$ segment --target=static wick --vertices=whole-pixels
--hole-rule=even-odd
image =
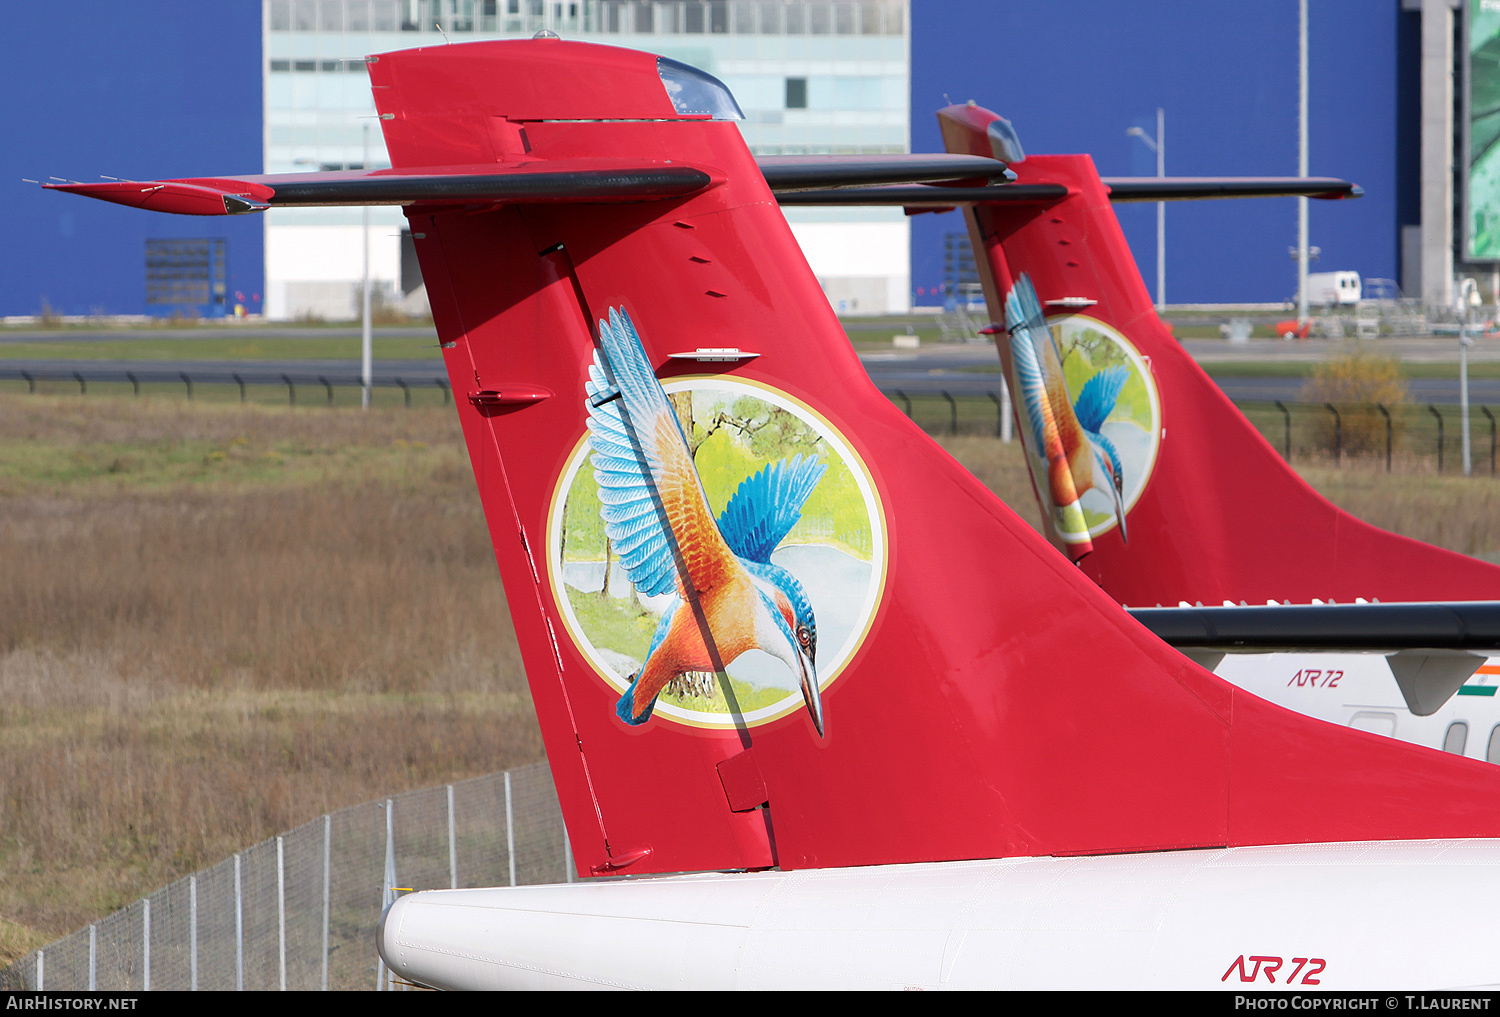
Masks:
[[[451,44],[451,40],[447,37],[446,33],[442,28],[440,23],[435,22],[435,28],[443,35],[446,44]]]

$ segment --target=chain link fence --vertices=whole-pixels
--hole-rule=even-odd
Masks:
[[[510,885],[571,881],[574,869],[549,767],[541,763],[339,810],[253,846],[212,867],[183,878],[0,971],[0,990],[381,990],[396,987],[374,949],[378,919],[397,888],[427,889]]]

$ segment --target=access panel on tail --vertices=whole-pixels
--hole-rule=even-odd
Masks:
[[[1114,196],[1086,155],[1035,155],[1010,161],[1020,187],[1063,186],[1066,195],[1027,203],[989,201],[968,206],[969,228],[1021,423],[1050,537],[1120,603],[1136,606],[1314,600],[1448,601],[1500,599],[1500,567],[1380,530],[1349,515],[1319,496],[1291,469],[1184,350],[1157,316],[1111,207]],[[1012,133],[999,115],[971,105],[946,107],[938,116],[950,153],[991,154]],[[1035,402],[1057,407],[1064,440],[1059,451],[1048,448],[1023,412]],[[1055,357],[1060,369],[1040,372],[1053,398],[1039,400],[1028,386],[1026,352],[1035,347]],[[1055,481],[1047,488],[1060,454],[1067,458],[1079,501],[1075,510]],[[1046,316],[1045,329],[1012,308],[1034,297]],[[1348,186],[1311,193],[1339,198],[1350,193]],[[1138,201],[1145,192],[1133,183],[1128,198]]]
[[[1475,788],[1500,788],[1500,775],[1471,763],[1312,723],[1237,691],[1184,659],[1132,620],[878,394],[860,365],[733,123],[673,105],[654,56],[542,39],[385,54],[371,70],[394,167],[472,164],[482,139],[524,138],[529,161],[641,158],[701,169],[713,182],[698,192],[634,202],[409,206],[408,213],[580,870],[589,873],[821,866],[1369,838],[1496,835],[1500,827]]]

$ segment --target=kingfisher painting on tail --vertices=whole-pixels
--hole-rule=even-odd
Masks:
[[[1036,292],[1028,276],[1022,273],[1006,298],[1007,326],[1020,396],[1025,406],[1034,449],[1047,461],[1047,490],[1055,510],[1055,522],[1075,560],[1092,550],[1079,498],[1089,490],[1099,490],[1109,498],[1123,538],[1127,539],[1123,466],[1115,445],[1101,430],[1116,405],[1130,372],[1120,364],[1104,369],[1087,380],[1076,402],[1071,399],[1054,335],[1046,324]]]
[[[798,456],[769,465],[742,482],[717,520],[713,517],[681,425],[648,360],[630,315],[621,307],[599,322],[600,345],[585,386],[593,464],[605,532],[620,556],[619,563],[639,593],[650,597],[675,592],[657,627],[645,659],[617,706],[617,715],[632,726],[646,723],[663,688],[683,674],[721,671],[745,652],[758,649],[781,661],[796,677],[816,731],[823,735],[824,721],[815,664],[816,627],[809,599],[792,573],[770,561],[771,554],[799,519],[802,507],[826,468],[817,458]]]

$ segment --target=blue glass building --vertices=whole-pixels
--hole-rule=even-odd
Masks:
[[[525,36],[546,25],[566,36],[655,50],[701,66],[727,81],[747,111],[746,139],[758,153],[934,150],[939,143],[931,110],[971,98],[1010,117],[1030,151],[1090,152],[1105,175],[1151,175],[1155,157],[1128,129],[1155,130],[1156,108],[1165,109],[1168,174],[1293,174],[1296,169],[1297,0],[1274,0],[1252,5],[1174,0],[1139,6],[1083,0],[1064,5],[967,0],[260,0],[201,4],[180,0],[73,0],[64,7],[20,4],[8,13],[0,71],[7,93],[0,161],[8,240],[0,264],[0,315],[35,314],[43,303],[66,313],[145,311],[144,240],[226,236],[230,289],[281,315],[346,306],[358,266],[358,211],[303,209],[214,221],[162,216],[41,191],[19,178],[120,176],[142,178],[222,172],[291,171],[363,162],[368,93],[360,60],[366,53],[440,42],[439,22],[452,40]],[[1357,203],[1313,203],[1311,242],[1323,251],[1317,270],[1354,269],[1366,277],[1403,279],[1402,229],[1419,223],[1420,23],[1419,0],[1311,0],[1311,172],[1355,179],[1367,192]],[[1281,302],[1295,291],[1295,207],[1288,199],[1168,205],[1167,280],[1169,302]],[[944,235],[962,229],[958,217],[852,210],[793,210],[789,217],[832,301],[852,311],[894,310],[942,280]],[[373,211],[374,274],[391,289],[399,283],[399,213]],[[1118,208],[1136,257],[1154,280],[1155,234],[1152,205]],[[372,130],[371,163],[383,160],[378,131]]]

